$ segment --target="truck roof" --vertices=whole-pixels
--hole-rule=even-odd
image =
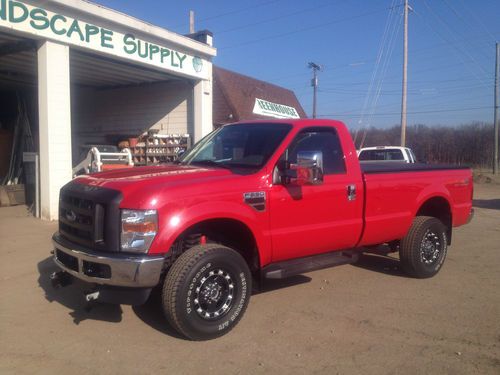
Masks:
[[[224,126],[228,126],[245,123],[270,123],[289,124],[295,127],[300,128],[314,126],[345,126],[345,124],[339,120],[323,119],[288,119],[283,119],[258,120],[241,120],[241,121],[224,125]]]

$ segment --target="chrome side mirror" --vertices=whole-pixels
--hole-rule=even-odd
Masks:
[[[299,151],[297,155],[297,164],[289,164],[289,171],[294,171],[291,173],[286,173],[285,184],[300,185],[298,186],[307,185],[318,185],[323,183],[323,156],[321,151]]]

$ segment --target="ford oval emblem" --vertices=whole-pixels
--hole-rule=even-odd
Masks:
[[[71,222],[75,222],[77,217],[74,211],[70,210],[68,211],[66,211],[66,219]]]

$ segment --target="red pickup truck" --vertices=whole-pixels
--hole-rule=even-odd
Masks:
[[[175,164],[110,171],[76,178],[61,189],[60,198],[59,230],[53,237],[55,263],[63,270],[52,274],[54,285],[65,285],[75,278],[91,283],[93,289],[85,295],[88,301],[136,304],[144,303],[154,287],[161,287],[163,311],[168,321],[177,331],[193,340],[211,339],[225,334],[235,326],[245,312],[252,290],[267,278],[283,278],[317,269],[356,261],[360,253],[384,244],[391,251],[399,251],[401,266],[411,277],[424,278],[434,276],[443,265],[452,236],[452,228],[466,223],[471,219],[473,187],[471,169],[462,167],[413,164],[372,164],[360,167],[355,148],[346,127],[339,121],[306,119],[229,124],[213,132],[198,143]]]

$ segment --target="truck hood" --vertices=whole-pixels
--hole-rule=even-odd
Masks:
[[[156,201],[155,206],[161,205],[170,201],[198,195],[206,195],[212,191],[220,193],[223,191],[228,192],[234,189],[236,179],[240,184],[250,176],[243,176],[228,169],[207,167],[175,165],[170,165],[127,168],[103,172],[78,177],[72,182],[88,185],[101,187],[120,191],[123,196],[121,207],[138,208],[151,208],[150,201]]]
[[[170,165],[126,168],[96,173],[79,177],[103,186],[107,184],[122,184],[128,182],[138,182],[144,180],[152,181],[152,179],[157,180],[190,178],[211,175],[224,175],[231,174],[231,171],[220,168],[210,168],[195,166],[168,164]]]

